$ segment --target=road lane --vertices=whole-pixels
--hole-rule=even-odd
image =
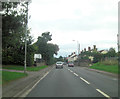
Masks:
[[[71,68],[73,67],[68,67],[66,66],[67,69],[69,69],[77,74],[81,77],[82,77],[89,82],[90,82],[91,86],[94,86],[92,87],[97,88],[108,94],[109,96],[114,97],[118,97],[118,82],[117,78],[116,78],[109,76],[108,76],[104,74],[99,73],[92,71],[90,71],[86,69],[83,67],[75,67]]]
[[[75,75],[64,67],[63,69],[55,69],[55,68],[43,79],[39,82],[36,86],[27,96],[28,97],[105,97],[97,91],[96,90],[96,89],[87,84],[81,80],[80,79],[79,77]]]

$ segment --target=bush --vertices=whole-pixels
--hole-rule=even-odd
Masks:
[[[97,63],[97,62],[101,61],[102,57],[103,56],[99,53],[95,53],[97,54],[94,54],[93,63]]]

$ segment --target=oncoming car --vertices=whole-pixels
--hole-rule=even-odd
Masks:
[[[60,62],[56,62],[56,69],[59,68],[63,68],[63,62],[59,61]]]

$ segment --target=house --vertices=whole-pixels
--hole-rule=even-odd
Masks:
[[[100,50],[99,52],[102,54],[107,54],[109,52],[106,50]]]
[[[68,56],[68,62],[73,62],[77,60],[78,58],[78,57],[74,51],[72,54]]]

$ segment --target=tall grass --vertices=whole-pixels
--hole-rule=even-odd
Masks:
[[[118,60],[112,60],[108,59],[108,60],[101,61],[102,64],[107,65],[118,65]]]

